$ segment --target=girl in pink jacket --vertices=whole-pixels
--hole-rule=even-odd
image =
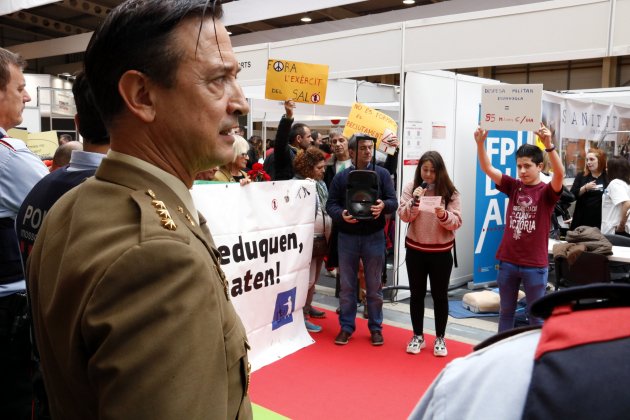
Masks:
[[[454,231],[462,225],[460,196],[448,174],[441,156],[437,151],[428,151],[421,156],[413,181],[406,184],[403,190],[398,211],[401,220],[409,223],[406,238],[406,264],[411,295],[410,300],[410,310],[413,329],[413,336],[407,347],[407,353],[418,354],[426,345],[423,335],[424,303],[427,286],[427,275],[430,282],[435,314],[436,338],[434,345],[434,355],[443,357],[448,355],[444,338],[448,314],[448,288],[453,262],[452,250],[455,240]]]

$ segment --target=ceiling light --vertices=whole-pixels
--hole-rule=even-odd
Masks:
[[[312,21],[311,17],[305,16],[301,18],[301,21],[305,23],[308,23]]]
[[[415,4],[415,0],[403,0],[403,4],[410,5]]]

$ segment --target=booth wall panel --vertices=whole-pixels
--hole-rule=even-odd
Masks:
[[[496,81],[459,75],[450,72],[432,71],[419,73],[411,72],[406,74],[405,91],[405,119],[401,152],[404,160],[417,159],[427,150],[436,150],[442,155],[449,174],[461,196],[463,219],[463,225],[457,232],[457,246],[458,268],[453,268],[451,276],[451,284],[461,284],[472,279],[473,268],[474,207],[475,197],[476,149],[472,134],[477,126],[482,83],[496,83]],[[412,153],[405,148],[407,134],[410,124],[420,125],[422,134],[421,147]],[[404,223],[399,223],[398,259],[402,262],[406,257],[404,244],[407,227]],[[416,167],[415,165],[402,165],[401,178],[403,186],[413,179]],[[398,282],[402,285],[408,285],[408,275],[404,263],[398,263]],[[446,138],[434,138],[432,129],[435,124],[446,125]],[[399,298],[404,298],[405,294],[399,291]]]
[[[492,16],[483,16],[479,13],[475,13],[476,19],[468,14],[451,17],[451,21],[433,19],[425,21],[409,22],[406,29],[405,70],[438,69],[540,62],[597,57],[606,55],[608,44],[608,26],[610,10],[609,2],[603,1],[585,4],[513,13],[517,8],[507,8],[504,15]]]
[[[630,25],[627,23],[630,16],[630,0],[616,0],[615,7],[615,17],[612,36],[612,48],[611,55],[619,56],[620,55],[626,55],[630,54]]]
[[[454,144],[455,150],[451,178],[460,193],[463,223],[456,233],[456,241],[458,264],[459,268],[453,268],[451,283],[458,284],[472,279],[474,274],[475,212],[475,205],[476,199],[475,194],[477,163],[477,150],[473,135],[478,125],[479,111],[479,105],[481,101],[481,85],[486,84],[496,84],[494,80],[458,75],[457,80],[457,95]]]
[[[241,70],[238,75],[238,81],[241,86],[265,85],[268,55],[268,46],[260,44],[253,48],[249,47],[243,47],[234,49],[235,54],[241,68]]]
[[[339,78],[399,73],[401,58],[401,29],[389,25],[381,31],[343,36],[336,35],[329,38],[312,40],[308,38],[288,45],[271,44],[270,58],[280,58],[292,61],[329,64],[329,78]]]

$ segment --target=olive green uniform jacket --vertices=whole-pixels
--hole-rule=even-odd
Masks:
[[[219,264],[218,253],[202,216],[198,225],[174,192],[155,176],[127,163],[105,158],[94,176],[62,197],[48,213],[28,262],[28,283],[35,329],[52,416],[58,419],[219,419],[252,418],[248,395],[249,371],[245,330],[227,295],[227,283]]]

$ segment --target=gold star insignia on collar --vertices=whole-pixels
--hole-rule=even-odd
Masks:
[[[184,215],[185,217],[193,227],[197,225],[196,224],[194,220],[190,215],[191,214],[186,214],[184,213],[184,209],[182,206],[178,206],[177,208],[178,212]]]
[[[152,199],[151,204],[156,210],[157,215],[160,217],[160,222],[162,226],[166,229],[173,231],[177,229],[177,226],[172,218],[163,201],[158,200],[154,192],[149,188],[146,193]]]
[[[151,203],[156,209],[161,210],[165,210],[166,208],[165,203],[159,200],[152,200]]]
[[[157,213],[160,217],[169,219],[171,218],[170,214],[166,208],[157,208],[156,211]]]
[[[162,226],[167,229],[172,231],[176,230],[177,227],[173,220],[169,217],[170,218],[162,218],[161,221]]]

